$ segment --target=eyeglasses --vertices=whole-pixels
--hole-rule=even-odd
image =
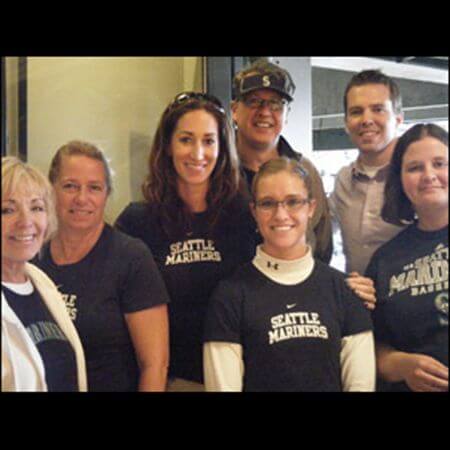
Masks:
[[[273,199],[269,198],[259,200],[255,202],[255,206],[264,212],[269,212],[273,213],[277,210],[279,205],[281,205],[289,212],[296,212],[300,210],[303,206],[310,202],[311,200],[297,197],[290,197],[282,201],[277,201]]]
[[[172,108],[185,103],[190,100],[200,100],[205,101],[210,103],[220,112],[225,115],[226,115],[225,111],[220,100],[216,97],[212,95],[204,93],[196,92],[182,92],[175,97],[170,106]]]
[[[253,96],[249,96],[251,97],[244,98],[243,101],[244,104],[251,109],[258,109],[264,107],[266,104],[272,112],[278,112],[284,109],[288,102],[286,99],[270,99],[266,100]]]

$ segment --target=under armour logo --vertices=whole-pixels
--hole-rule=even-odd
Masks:
[[[269,261],[267,263],[267,267],[270,268],[274,268],[272,269],[277,270],[279,269],[279,265],[277,263],[273,264]]]
[[[270,80],[268,75],[264,75],[262,78],[263,86],[265,87],[269,87],[271,84]]]

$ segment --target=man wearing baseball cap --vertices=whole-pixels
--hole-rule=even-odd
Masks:
[[[307,238],[316,258],[329,264],[332,254],[332,236],[330,215],[322,181],[314,165],[300,153],[293,150],[281,134],[286,123],[290,105],[295,91],[295,85],[289,73],[281,67],[264,60],[258,60],[249,67],[236,74],[233,81],[233,100],[231,106],[233,120],[237,128],[237,148],[245,177],[250,188],[254,176],[261,165],[270,160],[282,156],[298,159],[311,176],[313,187],[313,196],[317,202],[317,207],[308,229]]]

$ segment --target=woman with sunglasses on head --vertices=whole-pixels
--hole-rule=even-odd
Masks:
[[[374,280],[378,301],[373,315],[380,390],[395,391],[441,392],[448,391],[448,160],[448,132],[434,124],[417,124],[404,133],[395,147],[386,186],[382,216],[385,221],[398,225],[409,223],[408,227],[376,252],[367,268],[366,275]]]
[[[107,201],[112,191],[112,174],[107,159],[101,150],[92,144],[80,141],[70,141],[57,151],[50,165],[49,178],[54,187],[59,225],[58,231],[44,248],[36,262],[55,282],[63,296],[68,310],[80,336],[86,355],[89,392],[116,392],[161,391],[165,390],[168,363],[168,325],[167,308],[168,296],[162,279],[150,252],[143,243],[116,230],[104,221],[104,213]]]
[[[283,157],[264,163],[252,182],[252,211],[264,242],[258,246],[255,258],[230,278],[221,282],[213,294],[206,318],[204,353],[205,383],[208,391],[299,391],[310,392],[343,391],[373,391],[375,382],[374,346],[369,313],[346,285],[344,274],[313,258],[310,246],[306,245],[306,231],[317,204],[311,194],[311,180],[305,169],[296,161]]]
[[[144,241],[151,250],[165,280],[171,300],[169,308],[170,338],[170,378],[169,391],[203,391],[202,346],[203,324],[208,300],[212,291],[220,279],[232,273],[241,263],[251,260],[255,252],[254,229],[249,211],[245,185],[240,177],[231,126],[218,99],[203,93],[186,92],[178,95],[165,110],[158,126],[149,157],[149,173],[143,186],[144,202],[130,204],[117,220],[116,226],[127,233]]]
[[[36,391],[65,392],[86,391],[86,369],[83,349],[76,331],[65,307],[63,299],[52,280],[34,265],[29,263],[41,249],[42,244],[51,237],[57,226],[53,190],[47,179],[37,170],[14,157],[3,157],[2,162],[2,312],[2,391]]]

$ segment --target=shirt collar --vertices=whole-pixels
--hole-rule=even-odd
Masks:
[[[262,273],[272,280],[280,284],[289,285],[297,284],[303,282],[311,274],[314,267],[314,260],[310,246],[308,246],[306,254],[301,258],[294,260],[285,260],[272,257],[263,251],[261,245],[259,245],[256,250],[256,254],[253,260],[253,265]]]
[[[359,180],[366,180],[375,179],[378,181],[384,181],[387,177],[388,172],[390,164],[388,163],[380,168],[375,175],[376,176],[370,177],[365,171],[361,164],[359,156],[357,160],[351,163],[351,170],[352,178]]]

